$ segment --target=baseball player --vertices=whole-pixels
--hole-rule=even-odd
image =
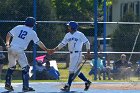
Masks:
[[[74,21],[71,21],[67,23],[68,29],[69,32],[67,33],[62,41],[57,47],[53,49],[53,52],[59,50],[63,47],[67,45],[68,43],[68,47],[70,54],[70,61],[69,72],[69,76],[67,84],[60,90],[65,91],[69,91],[71,86],[71,84],[73,80],[72,77],[73,79],[74,74],[78,68],[78,67],[82,61],[82,48],[83,44],[86,45],[87,52],[87,56],[91,55],[90,54],[90,44],[88,40],[83,33],[82,33],[78,31],[77,32],[78,24],[78,23]],[[84,81],[85,83],[85,89],[83,90],[87,91],[89,88],[91,84],[91,82],[86,78],[82,72],[81,71],[78,75],[78,77]]]
[[[35,18],[31,17],[27,17],[25,21],[25,24],[23,25],[19,25],[15,27],[10,31],[7,33],[6,40],[6,46],[8,50],[8,59],[9,63],[8,65],[9,67],[7,71],[6,76],[5,89],[10,90],[8,91],[12,91],[14,90],[12,86],[11,85],[11,77],[13,72],[16,68],[16,62],[18,62],[22,69],[22,75],[23,85],[23,89],[22,87],[23,92],[32,91],[36,91],[33,88],[29,87],[29,70],[30,66],[29,66],[27,58],[24,52],[24,49],[25,51],[30,41],[33,40],[35,44],[39,45],[39,47],[45,51],[49,52],[49,49],[46,48],[44,44],[40,41],[36,33],[33,29],[33,28],[36,23],[36,22]],[[11,43],[10,44],[10,39],[12,39]]]

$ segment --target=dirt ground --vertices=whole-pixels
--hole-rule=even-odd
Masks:
[[[136,82],[134,83],[129,83],[131,84],[126,83],[122,84],[92,84],[90,88],[99,89],[103,89],[103,90],[107,89],[114,90],[140,90],[140,84],[137,84]],[[84,85],[79,85],[75,84],[77,85],[72,85],[72,87],[83,88],[84,88]]]

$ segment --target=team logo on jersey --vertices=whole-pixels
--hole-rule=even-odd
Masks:
[[[73,37],[68,39],[69,43],[71,41],[76,41],[77,43],[78,39]]]

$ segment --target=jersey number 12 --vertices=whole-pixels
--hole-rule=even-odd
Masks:
[[[26,35],[27,35],[27,31],[24,31],[22,29],[18,37],[22,39],[25,39]]]

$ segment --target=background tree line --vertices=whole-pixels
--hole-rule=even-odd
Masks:
[[[72,20],[79,21],[93,21],[93,15],[94,15],[93,11],[94,7],[93,4],[93,0],[53,0],[37,0],[37,15],[36,19],[40,21],[68,21]],[[0,20],[9,20],[24,21],[27,16],[33,16],[33,0],[1,0],[0,3],[1,8],[0,9]],[[38,23],[37,28],[37,32],[41,40],[47,44],[45,45],[49,48],[51,48],[57,45],[61,40],[65,33],[66,27],[65,28],[64,24],[56,24],[42,23]],[[13,22],[6,23],[8,22],[1,22],[0,27],[1,36],[5,39],[5,37],[8,31],[12,29],[15,26],[19,24],[24,24],[20,22],[13,23]],[[93,34],[93,25],[90,24],[89,29]],[[51,43],[48,43],[50,39],[51,41],[52,39]],[[83,31],[85,30],[82,28],[80,29]],[[85,29],[86,31],[87,33],[87,28]],[[30,45],[28,49],[30,50]]]
[[[37,20],[40,21],[68,21],[72,20],[79,21],[94,21],[94,12],[93,14],[94,8],[94,0],[37,0]],[[33,16],[33,0],[1,0],[0,3],[1,8],[0,9],[0,20],[18,20],[23,21],[28,16]],[[56,46],[62,39],[66,31],[66,27],[64,25],[66,24],[61,24],[51,23],[53,24],[47,23],[41,23],[39,22],[37,26],[37,31],[38,35],[43,42],[45,43],[48,48],[52,48]],[[131,30],[134,30],[135,26],[132,28],[125,27],[127,28],[123,30],[121,26],[126,26],[128,25],[120,25],[118,29],[115,31],[114,32],[112,36],[114,38],[111,44],[114,50],[117,51],[123,51],[121,50],[130,51],[131,49],[133,44],[129,42],[134,42],[134,39],[137,33]],[[0,34],[4,40],[7,33],[7,32],[15,26],[19,24],[24,24],[22,23],[13,23],[1,22],[0,25]],[[80,24],[79,30],[80,30],[89,36],[94,36],[94,31],[93,33],[94,28],[93,24],[90,24],[85,26],[85,24]],[[103,1],[105,0],[98,0],[99,16],[103,16]],[[103,25],[99,25],[98,37],[99,36],[104,32],[103,31]],[[126,43],[118,44],[121,43],[119,39],[123,39],[125,36],[127,39]],[[119,21],[137,21],[135,20],[129,20],[128,15],[125,16],[128,16],[123,18],[126,18]],[[107,6],[109,6],[112,4],[112,0],[107,0]],[[133,38],[130,36],[129,32],[135,34]],[[136,19],[136,17],[133,17],[133,14],[131,14],[130,19]],[[131,46],[129,49],[123,46]],[[33,48],[29,46],[28,50],[29,49],[30,50]],[[126,34],[122,37],[122,33]],[[138,45],[136,49],[139,50]],[[130,37],[132,38],[127,38]],[[50,42],[51,39],[51,44]]]

